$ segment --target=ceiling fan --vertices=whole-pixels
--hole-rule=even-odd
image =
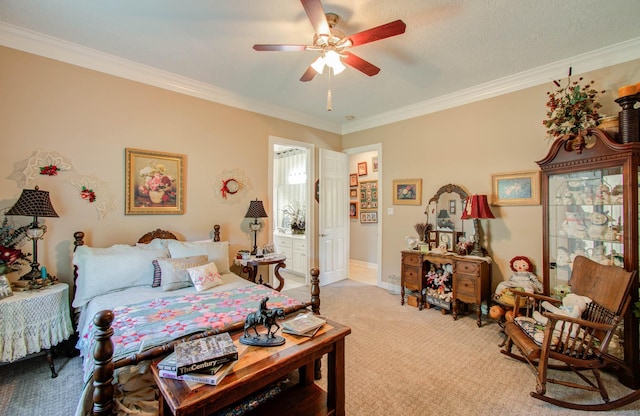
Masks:
[[[315,31],[314,39],[312,45],[262,44],[254,44],[253,49],[257,51],[319,51],[320,55],[307,69],[299,80],[304,82],[311,81],[317,73],[322,73],[325,65],[329,66],[335,75],[341,72],[345,69],[344,63],[370,76],[376,75],[380,71],[378,67],[350,52],[346,51],[346,49],[405,33],[406,25],[403,21],[398,20],[348,36],[334,27],[340,22],[339,16],[333,13],[325,14],[320,0],[300,0]]]

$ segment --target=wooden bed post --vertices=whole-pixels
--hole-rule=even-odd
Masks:
[[[110,338],[113,334],[113,329],[110,327],[114,319],[114,314],[108,310],[103,310],[94,316],[94,322],[96,329],[94,334],[94,338],[96,342],[93,353],[94,358],[93,387],[94,385],[92,414],[95,416],[108,416],[112,415],[113,409],[113,399],[114,389],[113,384],[114,364],[112,358],[114,350],[113,343]]]
[[[311,298],[311,303],[312,311],[316,314],[320,313],[320,296],[319,276],[320,272],[318,268],[313,268],[310,270],[311,276],[311,284],[310,288]]]

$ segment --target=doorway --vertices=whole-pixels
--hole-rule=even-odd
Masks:
[[[314,214],[313,193],[314,163],[313,159],[314,145],[273,136],[269,136],[269,198],[270,204],[269,213],[271,220],[270,232],[275,252],[287,256],[286,267],[280,271],[285,277],[287,289],[297,286],[309,284],[309,260],[314,249]]]
[[[371,145],[343,150],[349,157],[349,169],[350,175],[356,174],[357,186],[350,186],[350,204],[356,204],[356,213],[350,218],[349,275],[349,279],[379,286],[383,286],[381,278],[382,236],[382,222],[383,218],[382,205],[383,186],[382,173],[382,147],[380,143]],[[371,200],[363,193],[375,189],[371,194]],[[363,206],[362,197],[367,200]]]

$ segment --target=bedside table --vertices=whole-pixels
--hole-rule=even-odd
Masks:
[[[30,354],[42,351],[46,351],[48,363],[51,369],[52,378],[57,377],[51,351],[53,347],[70,337],[73,333],[70,316],[69,303],[69,286],[65,283],[57,283],[43,289],[31,291],[19,292],[15,291],[12,296],[0,300],[0,337],[4,340],[0,345],[0,362],[13,362]]]
[[[257,283],[256,281],[259,266],[275,264],[274,275],[278,280],[279,284],[274,290],[279,291],[284,287],[284,279],[279,272],[281,268],[286,268],[286,256],[279,254],[270,254],[260,258],[252,256],[248,259],[236,259],[234,264],[243,266],[242,272],[249,274],[247,279],[255,283],[265,284],[270,287],[267,283],[263,282],[261,275]]]

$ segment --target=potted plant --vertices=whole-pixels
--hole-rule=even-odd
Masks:
[[[306,210],[304,204],[298,200],[294,200],[294,201],[284,206],[282,210],[284,215],[289,219],[291,228],[292,234],[305,234],[305,214]]]

